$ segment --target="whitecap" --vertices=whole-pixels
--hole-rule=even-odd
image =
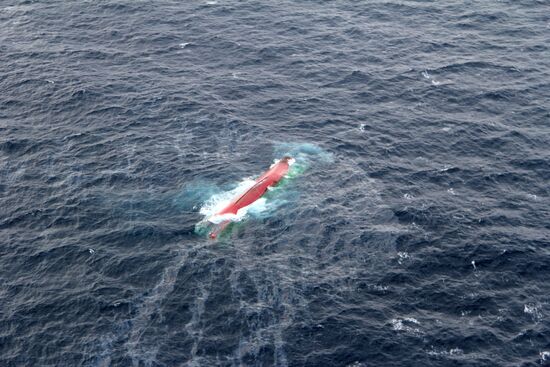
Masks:
[[[539,305],[532,303],[528,303],[524,305],[524,313],[531,315],[532,319],[535,323],[539,321],[542,317],[542,314],[540,309],[540,305]]]
[[[427,354],[433,356],[457,356],[465,354],[463,350],[457,347],[449,350],[440,350],[436,349],[432,346],[431,345],[431,350],[427,351]]]
[[[398,262],[401,266],[405,260],[410,258],[409,254],[406,252],[398,252],[397,254],[398,258]]]
[[[416,334],[421,334],[421,330],[417,327],[415,326],[420,325],[420,322],[414,318],[410,317],[406,317],[404,318],[396,318],[391,320],[391,322],[393,330],[398,331],[402,331],[407,333]]]
[[[435,86],[438,86],[442,83],[436,80],[429,74],[427,70],[426,70],[422,72],[422,76],[426,79],[431,81],[431,84]]]
[[[376,291],[384,292],[388,290],[389,288],[388,286],[380,285],[370,285],[369,288]]]

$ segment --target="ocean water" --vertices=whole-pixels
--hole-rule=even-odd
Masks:
[[[407,1],[175,1],[159,0],[37,1],[1,0],[0,5],[0,366],[346,366],[550,366],[550,4],[547,0]],[[194,231],[210,202],[261,173],[287,152],[299,156],[304,168],[264,201],[266,206],[248,214],[219,242]]]

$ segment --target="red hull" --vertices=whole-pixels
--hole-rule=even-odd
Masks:
[[[232,214],[237,214],[238,210],[247,206],[253,203],[265,194],[268,188],[277,184],[287,173],[289,169],[289,165],[290,157],[284,157],[256,180],[253,186],[241,195],[236,197],[223,209],[215,215]],[[224,222],[217,224],[214,229],[210,232],[209,237],[214,239],[231,221],[224,221]]]

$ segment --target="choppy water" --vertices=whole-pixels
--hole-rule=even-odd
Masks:
[[[548,184],[550,177],[550,4],[546,1],[183,1],[1,1],[0,8],[0,366],[528,366],[550,364],[550,213]],[[260,173],[290,148],[302,152],[311,164],[286,187],[275,208],[247,219],[224,241],[214,243],[195,233],[195,224],[203,218],[200,210],[213,197]]]

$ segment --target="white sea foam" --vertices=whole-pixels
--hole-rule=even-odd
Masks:
[[[427,354],[433,356],[457,356],[462,355],[464,354],[463,350],[457,347],[458,348],[453,348],[447,351],[448,350],[439,350],[431,346],[431,350],[427,351]]]
[[[538,199],[537,195],[533,194],[527,194],[527,197],[532,200],[536,200]]]
[[[529,303],[524,305],[524,313],[531,315],[532,319],[535,323],[539,321],[542,317],[542,313],[540,309],[540,305],[532,303]]]
[[[414,318],[408,317],[404,318],[396,318],[391,320],[391,322],[393,330],[398,331],[403,331],[407,333],[416,334],[420,334],[422,333],[420,329],[416,326],[420,326],[420,322]]]
[[[398,262],[400,265],[403,264],[404,261],[410,258],[409,254],[406,252],[399,252],[397,253],[398,257]]]
[[[426,70],[422,72],[422,76],[426,79],[431,81],[431,84],[435,86],[439,86],[441,83],[441,82],[436,80],[429,74],[427,70]]]

